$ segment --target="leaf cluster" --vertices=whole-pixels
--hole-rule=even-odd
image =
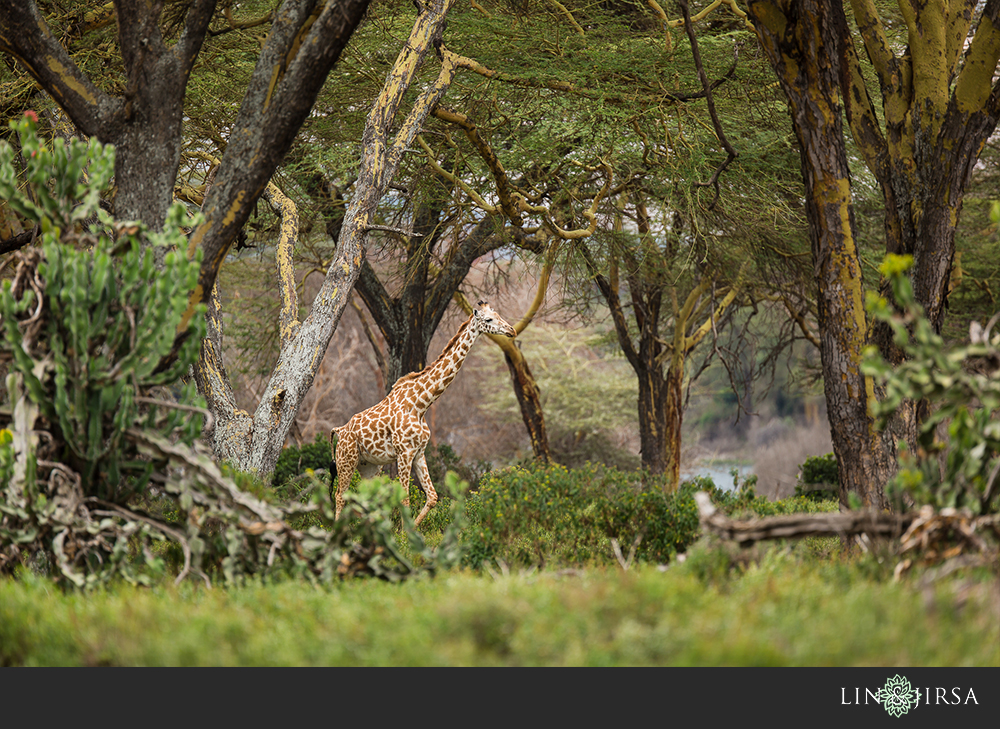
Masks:
[[[899,472],[886,489],[900,498],[907,493],[918,505],[929,504],[937,508],[966,508],[978,514],[995,513],[1000,507],[1000,490],[996,487],[1000,466],[1000,383],[994,374],[1000,366],[1000,339],[975,321],[971,329],[971,344],[946,346],[916,301],[907,271],[912,264],[912,257],[889,255],[880,269],[891,285],[896,305],[877,295],[869,295],[868,308],[873,317],[891,326],[895,344],[905,352],[906,360],[893,368],[873,347],[867,351],[861,370],[884,388],[884,397],[873,407],[879,427],[884,427],[905,401],[921,401],[927,404],[927,413],[919,425],[915,452],[900,442]]]
[[[828,498],[837,498],[837,491],[839,487],[839,466],[835,454],[831,452],[821,456],[810,456],[800,465],[800,477],[796,485],[795,495],[818,501]]]

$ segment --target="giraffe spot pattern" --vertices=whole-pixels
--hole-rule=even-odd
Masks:
[[[442,394],[454,379],[478,336],[483,332],[516,337],[516,331],[485,302],[479,302],[468,320],[462,324],[436,360],[421,371],[401,377],[381,402],[355,415],[345,425],[331,430],[331,444],[336,435],[336,463],[338,483],[334,499],[338,519],[345,503],[343,494],[350,482],[350,476],[360,467],[364,476],[395,459],[399,468],[400,485],[407,494],[411,470],[415,467],[427,498],[425,505],[414,521],[419,524],[438,500],[427,469],[424,452],[430,437],[430,430],[423,418],[426,411]],[[408,497],[402,503],[408,506]]]

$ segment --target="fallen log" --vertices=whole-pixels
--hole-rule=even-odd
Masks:
[[[717,510],[707,493],[697,492],[695,496],[703,532],[709,533],[742,545],[770,539],[799,538],[810,536],[850,536],[862,534],[881,537],[898,538],[906,531],[915,518],[915,514],[895,514],[870,511],[855,511],[840,513],[818,513],[782,515],[743,521],[730,519]]]
[[[922,551],[944,541],[957,541],[970,551],[986,551],[989,547],[975,532],[991,531],[996,536],[1000,536],[1000,515],[974,517],[970,514],[952,509],[944,509],[938,514],[930,506],[924,506],[920,511],[900,514],[864,510],[835,513],[792,514],[741,521],[730,519],[717,510],[707,493],[699,492],[694,495],[703,531],[743,545],[770,539],[792,539],[810,536],[852,536],[864,534],[870,537],[884,537],[901,540],[902,551],[919,547]]]

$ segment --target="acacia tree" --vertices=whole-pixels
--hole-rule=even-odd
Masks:
[[[116,145],[115,182],[115,211],[119,218],[139,218],[155,229],[161,224],[173,194],[180,156],[185,88],[216,11],[216,0],[199,0],[184,6],[184,14],[171,25],[163,16],[164,5],[116,0],[114,9],[125,87],[120,96],[104,92],[83,72],[45,22],[33,0],[0,5],[0,50],[15,57],[44,89],[48,91],[82,133]],[[290,145],[326,77],[365,12],[367,1],[319,2],[312,0],[287,0],[271,14],[271,28],[264,43],[204,211],[206,220],[191,237],[190,252],[200,245],[204,252],[201,272],[177,338],[186,337],[186,325],[213,286],[224,257],[278,163]],[[281,432],[276,450],[266,438],[258,437],[255,457],[236,458],[238,466],[268,471],[285,439]],[[230,413],[217,411],[218,432],[226,432]],[[166,28],[180,26],[176,42],[170,46]],[[219,400],[203,390],[214,407]],[[254,433],[244,431],[245,440],[253,440]]]
[[[498,71],[464,55],[459,64],[468,72],[457,76],[449,95],[456,95],[456,102],[438,105],[416,140],[422,152],[405,158],[394,188],[394,204],[383,207],[378,229],[385,266],[363,264],[356,286],[387,346],[385,386],[389,389],[398,376],[425,366],[430,339],[474,262],[501,248],[540,252],[553,241],[591,235],[597,226],[592,207],[607,191],[611,178],[595,159],[580,168],[575,180],[589,186],[571,201],[564,191],[570,178],[556,171],[573,148],[556,149],[557,157],[542,159],[516,150],[533,123],[533,108],[524,108],[522,79],[505,77],[502,103],[487,111],[482,105],[482,78],[496,78]],[[538,388],[519,350],[504,353],[536,456],[549,458]],[[484,22],[481,9],[452,13],[449,24],[457,46],[489,51],[491,63],[505,52],[506,40],[497,40],[496,29],[510,26],[507,19],[491,15]],[[304,186],[323,211],[328,235],[338,236],[343,218],[341,199],[349,198],[354,179],[335,181],[309,174]],[[551,215],[552,200],[562,195],[558,205],[590,210],[581,228],[562,229]],[[310,261],[315,268],[328,266],[321,254]],[[487,112],[478,119],[464,109],[471,108]],[[517,174],[508,174],[507,164],[516,166]],[[502,129],[512,121],[518,132]],[[551,155],[552,145],[547,144],[544,155]],[[369,38],[365,48],[377,45]],[[587,178],[598,179],[591,187]]]
[[[53,97],[81,133],[115,145],[115,214],[121,219],[140,219],[155,228],[161,225],[173,197],[183,137],[184,98],[187,84],[217,9],[218,0],[196,0],[185,5],[183,17],[166,22],[163,4],[116,0],[111,15],[106,7],[100,9],[115,23],[124,87],[118,95],[103,90],[83,71],[42,17],[35,0],[0,5],[0,51],[12,56]],[[311,0],[287,0],[273,15],[272,26],[258,60],[257,72],[245,96],[244,111],[231,133],[232,148],[219,175],[216,197],[220,202],[209,206],[207,225],[213,234],[198,237],[206,251],[200,287],[209,292],[222,258],[309,111],[316,94],[367,9],[367,0],[345,0],[336,3]],[[224,224],[217,207],[230,215]],[[88,27],[99,28],[101,24],[92,18]],[[171,45],[168,29],[177,36]]]
[[[652,474],[666,474],[665,489],[675,490],[680,482],[681,442],[685,386],[688,382],[689,358],[696,348],[728,323],[732,309],[741,302],[745,264],[738,274],[727,281],[719,261],[709,262],[710,251],[703,245],[693,252],[703,262],[686,275],[678,276],[672,266],[688,254],[679,250],[681,237],[675,233],[654,237],[645,203],[640,196],[634,207],[638,236],[623,236],[620,220],[615,226],[617,233],[602,267],[586,247],[580,249],[589,270],[609,308],[620,347],[636,375],[639,387],[638,409],[642,464]],[[634,325],[629,320],[627,309],[631,309]]]
[[[685,249],[676,230],[674,255],[665,255],[650,233],[644,186],[670,191],[685,174],[706,181],[704,207],[718,194],[720,174],[733,160],[732,150],[723,150],[724,160],[706,170],[695,163],[690,145],[718,146],[718,139],[712,132],[694,142],[699,121],[685,105],[705,98],[736,71],[730,40],[714,43],[712,70],[726,54],[724,70],[711,81],[698,75],[698,62],[667,36],[670,52],[667,63],[692,81],[692,89],[665,89],[658,79],[665,69],[662,28],[644,11],[632,8],[627,18],[607,16],[600,9],[570,4],[546,16],[544,11],[515,13],[516,43],[499,49],[485,42],[478,45],[477,62],[468,69],[490,82],[464,91],[463,107],[477,110],[477,115],[439,107],[434,115],[448,126],[429,128],[445,141],[434,149],[428,133],[418,138],[429,164],[441,178],[461,187],[482,211],[504,217],[515,241],[531,234],[552,241],[573,241],[563,249],[580,252],[613,311],[623,350],[639,355],[631,342],[634,331],[623,312],[635,303],[627,298],[647,299],[654,316],[634,315],[644,321],[642,353],[650,355],[636,374],[643,383],[652,383],[666,359],[658,334],[661,314],[665,320],[672,312],[669,306],[661,309],[663,287],[677,286],[679,278],[637,262],[648,257],[688,270],[697,255]],[[693,287],[679,295],[702,313],[714,313],[691,330],[694,312],[687,312],[679,327],[684,336],[671,378],[676,387],[647,388],[640,400],[639,419],[645,467],[658,473],[668,469],[668,452],[674,454],[668,470],[676,474],[679,468],[681,390],[687,354],[715,327],[725,326],[724,313],[737,297],[738,288],[729,290],[717,271],[695,281],[685,272],[683,281]],[[639,199],[641,211],[630,216],[634,225],[646,226],[634,259],[620,263],[629,284],[625,302],[618,301],[618,281],[609,282],[607,266],[618,267],[623,245],[606,259],[590,242],[614,216],[605,201],[631,195]],[[525,423],[538,456],[544,424],[533,378],[522,355],[508,360]],[[684,182],[682,192],[665,193],[654,203],[658,214],[671,205],[662,200],[689,197],[693,186]],[[618,59],[612,51],[625,35],[633,41],[634,55]],[[501,18],[491,18],[478,23],[500,32]],[[554,48],[551,62],[538,58],[537,48]],[[404,287],[412,284],[408,271]]]
[[[857,30],[851,29],[842,2],[750,0],[748,7],[757,34],[785,94],[800,147],[816,277],[824,385],[834,447],[840,466],[842,505],[848,504],[848,493],[856,493],[866,505],[889,509],[883,487],[895,470],[895,437],[914,439],[918,412],[913,402],[901,407],[891,428],[879,433],[870,414],[878,393],[859,368],[870,328],[865,314],[855,212],[841,115],[845,111],[853,136],[885,199],[885,251],[914,255],[912,277],[915,296],[938,332],[942,324],[955,252],[955,233],[965,191],[976,162],[1000,115],[1000,82],[994,81],[1000,50],[1000,2],[989,0],[979,9],[977,2],[898,3],[906,38],[895,41],[872,0],[851,0]],[[865,85],[865,69],[854,42],[859,35],[883,98],[879,115]],[[884,330],[875,329],[871,338],[891,363],[901,359]]]
[[[742,23],[705,32],[706,55],[703,60],[692,24],[705,13],[690,17],[684,4],[684,20],[665,23],[686,35],[688,44],[669,31],[662,37],[662,24],[650,24],[644,41],[656,39],[656,46],[632,45],[649,53],[628,56],[629,69],[601,70],[616,83],[613,89],[597,81],[579,87],[601,98],[589,115],[581,103],[576,117],[605,133],[606,157],[614,168],[616,183],[600,211],[599,234],[571,246],[608,308],[618,345],[636,374],[639,392],[638,419],[643,467],[653,474],[666,474],[665,487],[670,490],[678,485],[685,390],[694,375],[691,359],[697,349],[716,356],[718,334],[731,324],[734,308],[746,302],[763,255],[761,249],[764,238],[774,238],[774,226],[786,234],[797,223],[792,193],[780,180],[785,171],[781,130],[771,110],[753,92],[762,67],[738,53],[748,33]],[[650,93],[663,69],[663,57],[670,58],[675,85],[668,91],[659,85],[660,95]],[[635,40],[637,24],[649,18],[636,10],[627,32]],[[762,220],[761,208],[774,212]],[[736,130],[731,143],[727,130]]]
[[[425,116],[445,91],[459,66],[442,44],[443,23],[453,0],[418,3],[415,25],[370,111],[364,137],[357,195],[352,199],[334,258],[310,315],[300,322],[290,277],[281,278],[285,303],[281,334],[282,353],[255,415],[237,409],[221,359],[219,317],[212,316],[196,378],[216,417],[215,455],[232,460],[240,468],[266,473],[272,468],[299,405],[309,387],[359,271],[373,211]],[[124,148],[115,170],[120,199],[117,215],[141,217],[155,227],[171,198],[178,168],[184,89],[216,8],[216,0],[199,0],[181,7],[178,42],[167,46],[163,5],[116,0],[114,6],[128,87],[119,98],[101,91],[79,68],[48,28],[33,1],[0,6],[0,49],[16,57],[84,132]],[[213,289],[221,263],[309,111],[327,75],[365,11],[368,0],[286,0],[268,15],[271,25],[203,206],[204,222],[192,233],[188,251],[204,250],[201,273],[178,334],[179,341],[186,336],[186,324]],[[443,61],[436,79],[418,97],[394,139],[388,138],[395,116],[416,72],[433,47]],[[221,22],[228,23],[231,16],[227,5]]]
[[[442,35],[450,0],[421,7],[406,42],[369,113],[361,141],[362,155],[354,194],[348,204],[332,262],[308,316],[299,321],[290,250],[294,235],[283,236],[277,259],[281,281],[280,355],[253,416],[237,407],[229,381],[223,375],[221,349],[217,342],[211,349],[207,346],[196,374],[211,405],[226,415],[214,436],[216,454],[234,461],[246,469],[268,473],[276,460],[348,300],[363,263],[367,236],[376,224],[376,208],[398,168],[403,155],[428,115],[449,87],[462,61],[444,47]],[[397,112],[422,63],[433,47],[441,62],[437,77],[419,94],[393,137],[389,138]],[[217,330],[210,317],[208,343]],[[283,225],[290,225],[288,214],[284,216]]]

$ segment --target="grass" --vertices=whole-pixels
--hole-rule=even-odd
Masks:
[[[229,666],[441,666],[651,666],[757,665],[1000,666],[1000,597],[998,577],[982,570],[922,586],[919,571],[901,582],[893,582],[889,560],[829,556],[826,549],[791,550],[775,545],[753,552],[731,552],[702,544],[691,550],[686,561],[663,570],[639,564],[627,573],[615,568],[592,568],[570,572],[515,573],[495,579],[466,571],[395,585],[360,579],[323,589],[292,581],[208,590],[193,583],[142,588],[121,585],[89,593],[61,594],[48,580],[33,576],[0,580],[0,665]]]

